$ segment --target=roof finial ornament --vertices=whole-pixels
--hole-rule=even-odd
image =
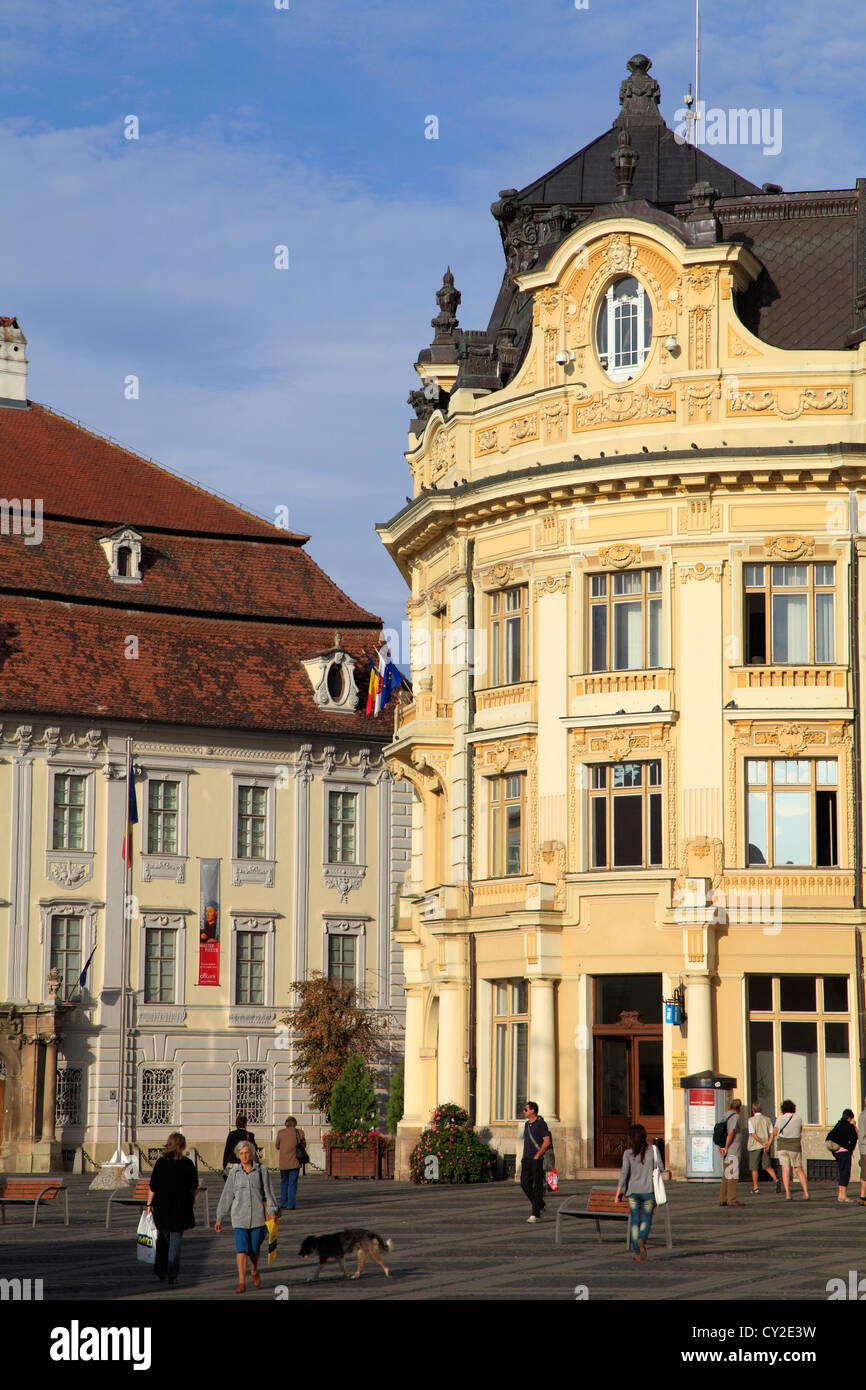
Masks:
[[[630,145],[627,126],[621,126],[617,135],[617,149],[610,156],[614,169],[614,173],[618,189],[618,200],[629,199],[639,156],[637,151]]]
[[[635,54],[627,63],[630,74],[621,84],[619,98],[621,110],[614,124],[618,126],[627,125],[655,125],[663,124],[659,113],[660,85],[648,74],[653,62],[644,54]]]
[[[458,326],[456,311],[462,299],[461,293],[455,289],[454,278],[449,265],[444,273],[442,286],[436,293],[436,298],[440,311],[430,322],[435,331],[434,343],[449,342],[456,342],[456,330]]]

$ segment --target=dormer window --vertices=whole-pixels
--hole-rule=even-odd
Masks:
[[[121,584],[137,584],[142,582],[141,565],[142,536],[130,527],[124,527],[99,541],[109,566],[109,577],[113,582]]]
[[[643,365],[650,351],[652,332],[652,308],[644,288],[635,277],[627,276],[613,282],[609,287],[600,305],[596,327],[596,344],[600,364],[613,381],[627,381],[636,375]]]
[[[352,713],[358,708],[359,695],[355,679],[356,661],[343,649],[341,633],[336,632],[334,647],[328,651],[304,660],[303,664],[313,689],[315,703],[320,709],[338,712]]]

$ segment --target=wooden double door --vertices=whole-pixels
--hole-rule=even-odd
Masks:
[[[635,1124],[643,1124],[650,1140],[664,1135],[664,1080],[662,1027],[657,1025],[647,1025],[645,1031],[634,1027],[627,1029],[612,1027],[594,1030],[596,1166],[604,1168],[620,1167],[623,1152],[628,1143],[628,1129]]]

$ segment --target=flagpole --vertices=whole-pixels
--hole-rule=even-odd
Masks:
[[[127,982],[128,920],[127,907],[130,889],[131,854],[130,787],[132,774],[132,737],[126,739],[126,787],[124,849],[124,883],[122,899],[120,1016],[118,1035],[119,1060],[118,1065],[118,1091],[117,1147],[108,1166],[125,1166],[129,1159],[123,1150],[123,1137],[126,1083],[127,1019]]]

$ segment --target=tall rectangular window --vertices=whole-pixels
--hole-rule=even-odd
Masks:
[[[328,977],[343,985],[354,986],[356,982],[356,936],[328,933]]]
[[[328,862],[333,863],[356,863],[356,853],[357,793],[328,792]]]
[[[144,1003],[173,1003],[175,990],[175,933],[174,929],[146,928],[145,935],[145,976]]]
[[[60,972],[61,982],[58,998],[62,1001],[70,999],[77,985],[82,969],[82,918],[78,916],[55,915],[51,917],[50,970],[56,969]]]
[[[493,1118],[500,1120],[523,1118],[522,1111],[527,1098],[529,1050],[529,989],[527,980],[497,982],[493,984],[494,1002],[493,1033]]]
[[[150,780],[148,795],[148,854],[176,854],[178,850],[178,803],[179,783],[175,781]]]
[[[85,791],[86,777],[73,774],[57,774],[54,779],[53,834],[52,847],[56,850],[82,850],[84,846],[85,808]]]
[[[525,585],[490,594],[489,600],[490,650],[490,686],[495,686],[519,683],[526,678],[526,667],[527,589]]]
[[[260,1005],[265,1003],[265,936],[264,932],[238,931],[236,938],[236,994],[235,1003],[239,1005]]]
[[[796,664],[833,663],[835,658],[835,565],[831,563],[799,564],[749,564],[743,568],[745,664]]]
[[[829,867],[838,867],[837,780],[837,759],[747,759],[745,764],[746,784],[746,865]]]
[[[590,575],[589,614],[589,634],[590,670],[599,671],[655,668],[660,666],[662,658],[661,568]]]
[[[783,1099],[791,1099],[806,1124],[833,1124],[852,1101],[848,977],[832,976],[747,976],[748,1004],[749,1068],[752,1100],[760,1100],[765,1114],[777,1113]]]
[[[645,763],[594,764],[590,766],[589,813],[589,860],[591,868],[628,868],[661,866],[663,857],[661,761],[655,760]]]
[[[238,835],[237,858],[266,858],[266,837],[267,789],[241,785],[238,789]]]
[[[524,815],[525,774],[519,773],[490,779],[489,786],[490,812],[489,820],[490,874],[494,878],[525,873]]]

